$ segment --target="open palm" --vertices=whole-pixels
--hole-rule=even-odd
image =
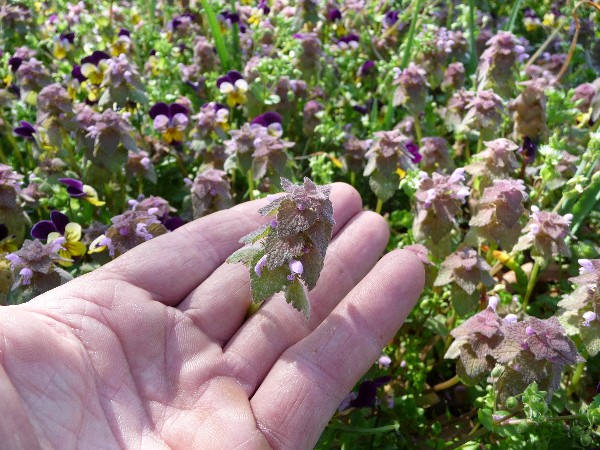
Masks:
[[[97,270],[21,305],[0,308],[0,402],[7,413],[0,422],[0,438],[5,448],[203,448],[309,448],[314,444],[342,399],[377,358],[380,351],[402,323],[421,292],[425,276],[419,260],[409,252],[395,251],[378,261],[388,240],[388,228],[381,216],[363,211],[358,193],[348,185],[336,184],[331,194],[337,223],[318,286],[309,294],[312,314],[308,321],[277,295],[246,321],[250,298],[248,268],[223,262],[239,246],[238,239],[265,221],[256,212],[265,200],[249,202],[196,221],[138,247]]]

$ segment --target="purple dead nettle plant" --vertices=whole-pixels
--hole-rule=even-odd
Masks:
[[[465,238],[465,242],[476,247],[485,242],[493,246],[497,245],[506,251],[510,251],[519,238],[522,228],[520,221],[525,212],[524,204],[528,198],[523,180],[505,179],[498,179],[493,181],[492,185],[485,189],[481,198],[476,205],[476,212],[472,217],[469,223],[470,228]]]
[[[155,184],[157,183],[157,176],[155,168],[149,156],[148,152],[142,150],[138,152],[128,151],[128,158],[126,168],[126,174],[131,177],[140,177],[148,180]]]
[[[56,264],[63,259],[59,254],[61,247],[66,241],[64,237],[60,237],[44,245],[39,239],[32,240],[25,240],[21,248],[17,251],[4,256],[10,261],[15,281],[12,287],[12,291],[26,290],[26,292],[20,292],[21,301],[29,300],[35,296],[54,288],[69,281],[73,278],[69,273],[58,267]]]
[[[558,303],[559,309],[558,316],[570,336],[579,335],[590,357],[594,356],[600,352],[600,259],[579,259],[579,276],[568,279],[575,285],[575,289]]]
[[[394,93],[393,106],[403,106],[415,117],[424,112],[428,85],[425,70],[411,62],[407,68],[397,73],[393,84],[398,86]]]
[[[539,263],[543,268],[553,257],[560,256],[571,257],[571,251],[565,241],[570,232],[570,224],[573,217],[571,213],[563,216],[554,212],[542,211],[535,205],[531,207],[530,219],[524,230],[525,234],[521,236],[517,244],[515,245],[514,250],[523,251],[532,248],[532,255]]]
[[[66,90],[59,83],[54,83],[43,88],[39,93],[37,99],[37,116],[36,123],[40,132],[44,132],[47,137],[48,143],[54,146],[61,147],[64,136],[68,133],[77,129],[77,123],[73,106],[72,101]]]
[[[192,132],[197,138],[202,139],[211,136],[214,132],[219,138],[223,138],[226,136],[224,131],[227,129],[229,120],[229,111],[226,106],[215,102],[211,102],[201,106],[199,113],[191,117],[195,120],[195,127]]]
[[[546,114],[546,107],[547,99],[545,94],[545,90],[548,84],[541,80],[534,80],[520,83],[524,88],[517,98],[509,103],[509,109],[512,113],[512,117],[514,125],[513,137],[518,140],[528,138],[535,142],[544,141],[547,139],[549,132],[547,125]]]
[[[520,147],[509,139],[500,138],[490,141],[484,142],[485,150],[473,156],[471,163],[465,167],[466,172],[472,175],[480,178],[480,187],[485,187],[490,185],[494,179],[505,178],[510,178],[516,170],[520,166],[516,156],[516,152]]]
[[[467,111],[459,128],[463,133],[470,132],[475,132],[479,134],[479,139],[482,140],[493,138],[502,122],[504,108],[502,98],[490,90],[483,90],[477,92],[472,100],[466,105]]]
[[[479,65],[477,69],[477,77],[479,89],[493,88],[499,94],[505,98],[509,98],[514,87],[515,74],[514,71],[515,64],[525,61],[528,57],[522,42],[516,36],[509,32],[504,31],[500,31],[485,43],[487,47],[481,56]]]
[[[421,169],[430,174],[433,172],[446,172],[454,169],[455,165],[449,154],[448,142],[443,137],[425,137],[421,139],[421,147],[418,149],[421,156],[421,160],[419,165]]]
[[[189,182],[192,198],[192,203],[194,219],[198,218],[216,211],[226,209],[234,205],[231,193],[231,187],[225,171],[214,169],[207,169],[198,174],[193,182]]]
[[[105,74],[101,87],[106,89],[99,100],[99,106],[107,106],[116,103],[119,107],[123,107],[129,103],[134,105],[138,103],[143,104],[147,103],[147,97],[140,76],[135,65],[131,64],[128,60],[125,54],[120,54],[118,57],[112,58],[107,61],[108,68]]]
[[[583,83],[576,87],[570,100],[574,103],[577,108],[584,114],[588,112],[591,106],[593,100],[597,93],[597,90],[594,84],[588,83]]]
[[[434,172],[431,177],[426,172],[421,172],[419,186],[414,196],[416,213],[413,228],[414,238],[418,241],[427,241],[433,244],[430,248],[439,256],[444,256],[449,253],[451,232],[457,225],[457,218],[461,215],[462,207],[469,194],[469,190],[464,183],[464,169],[459,168],[449,175],[442,175]]]
[[[296,64],[301,71],[308,74],[309,76],[316,73],[321,68],[321,58],[323,54],[321,41],[316,33],[305,33],[301,34],[296,34],[293,36],[301,41],[301,51],[296,63]]]
[[[479,304],[480,296],[479,286],[490,288],[495,284],[494,279],[490,276],[489,271],[491,268],[484,259],[480,257],[474,249],[464,245],[461,245],[458,250],[447,257],[442,263],[437,277],[433,286],[441,287],[450,285],[451,289],[451,298],[452,304],[456,312],[460,316],[464,316],[473,312]]]
[[[26,218],[22,208],[20,199],[22,191],[22,181],[24,177],[13,169],[11,166],[0,163],[0,223],[4,224],[8,229],[9,234],[23,237],[23,235]]]
[[[382,131],[374,133],[374,138],[371,146],[365,155],[367,162],[363,175],[369,177],[369,183],[373,191],[381,202],[384,202],[390,198],[399,187],[400,177],[398,170],[407,171],[415,167],[413,161],[414,157],[409,151],[407,147],[410,139],[400,132],[400,130],[395,129],[390,131]]]
[[[42,62],[34,58],[30,58],[29,60],[23,61],[19,64],[15,74],[18,87],[20,88],[21,95],[21,99],[33,104],[35,104],[36,93],[40,92],[44,87],[50,85],[52,82],[52,78],[49,72]]]
[[[488,374],[498,365],[501,369],[499,377],[494,380],[496,392],[500,401],[505,401],[508,397],[522,393],[529,384],[535,381],[548,391],[548,402],[553,392],[560,387],[560,378],[563,368],[567,365],[573,365],[584,361],[577,351],[575,344],[568,338],[556,317],[543,320],[531,317],[519,323],[516,316],[509,314],[502,319],[497,315],[498,298],[493,296],[486,309],[476,314],[450,332],[455,339],[444,357],[450,359],[457,359],[457,374],[462,382],[469,385],[475,384]]]
[[[228,258],[228,262],[233,263],[243,262],[250,270],[252,298],[255,303],[259,303],[284,289],[286,301],[309,317],[309,303],[302,281],[310,291],[315,287],[319,278],[334,224],[333,207],[329,197],[331,186],[317,186],[309,179],[305,177],[303,185],[295,185],[283,177],[281,181],[285,194],[272,200],[269,204],[259,210],[260,214],[272,218],[267,224],[246,236],[239,241],[247,245]]]
[[[370,139],[362,140],[351,134],[347,134],[343,143],[344,153],[341,162],[345,171],[360,175],[364,168],[365,155],[371,146],[372,142]]]
[[[444,72],[442,81],[441,86],[442,90],[446,92],[452,92],[462,87],[464,83],[465,77],[465,69],[464,65],[460,62],[456,62],[448,65],[448,66]]]
[[[120,215],[111,218],[112,225],[106,230],[105,234],[101,235],[94,240],[90,246],[89,253],[94,253],[108,248],[110,257],[115,258],[121,255],[135,247],[153,238],[168,232],[167,228],[163,225],[156,214],[158,214],[158,208],[146,210],[129,210]]]
[[[132,136],[134,131],[133,127],[129,123],[127,115],[118,113],[110,109],[105,109],[102,114],[92,115],[90,119],[95,122],[91,125],[87,126],[87,142],[93,145],[84,149],[86,157],[99,167],[116,170],[122,167],[127,162],[127,151],[137,152],[137,146],[135,141]]]
[[[454,132],[459,132],[461,128],[461,125],[468,110],[468,105],[472,102],[476,94],[463,88],[460,88],[449,98],[445,107],[440,110],[441,115],[448,130]]]
[[[303,112],[303,130],[306,135],[313,135],[317,126],[321,123],[321,113],[325,110],[325,106],[321,103],[315,100],[310,100],[304,105]]]

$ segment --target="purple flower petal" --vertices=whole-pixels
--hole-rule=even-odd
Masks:
[[[55,224],[49,220],[42,220],[34,225],[30,232],[32,237],[38,239],[43,240],[47,239],[48,235],[53,232],[57,231]]]
[[[243,77],[240,72],[233,70],[232,70],[228,72],[227,75],[229,79],[232,84],[235,84],[235,82],[241,79],[243,79]]]
[[[8,64],[10,65],[12,71],[15,72],[16,72],[22,63],[23,62],[22,58],[18,57],[12,57],[8,60]]]
[[[163,224],[169,231],[173,231],[178,228],[184,225],[184,221],[178,216],[173,216],[175,217],[169,217],[165,220]]]
[[[66,225],[69,223],[69,218],[64,214],[59,212],[59,211],[54,210],[50,212],[50,217],[52,222],[55,226],[57,231],[62,235],[64,234]]]
[[[78,80],[81,83],[87,80],[87,78],[82,74],[81,70],[81,66],[77,65],[74,65],[71,74],[73,78]]]
[[[83,197],[87,195],[83,190],[83,183],[79,180],[68,178],[62,178],[57,180],[67,186],[67,191],[71,197],[78,198]]]
[[[35,129],[31,123],[25,121],[21,121],[20,126],[13,129],[13,133],[18,136],[25,138],[33,138],[33,134],[37,133]]]
[[[152,106],[149,111],[149,116],[153,119],[154,119],[159,115],[163,115],[167,117],[169,117],[169,107],[166,103],[162,102],[159,102]]]
[[[174,115],[181,114],[187,116],[189,113],[188,109],[184,106],[178,103],[171,103],[169,106],[169,117],[172,118],[176,116]]]
[[[267,127],[272,124],[277,123],[282,124],[282,117],[276,112],[269,111],[256,117],[251,121],[251,124],[258,124],[262,126]]]

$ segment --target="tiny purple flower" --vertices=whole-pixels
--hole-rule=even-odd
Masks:
[[[591,311],[588,311],[583,314],[584,321],[582,324],[583,326],[588,327],[589,327],[591,322],[595,320],[597,316],[595,312]]]
[[[262,271],[262,270],[265,266],[267,261],[267,256],[265,255],[260,259],[255,266],[254,270],[258,277],[261,277]]]
[[[382,368],[387,369],[391,363],[392,361],[390,357],[386,355],[382,355],[378,360],[378,363]]]
[[[19,273],[21,276],[20,284],[24,285],[28,285],[31,283],[31,279],[33,275],[33,271],[27,267],[23,267]]]

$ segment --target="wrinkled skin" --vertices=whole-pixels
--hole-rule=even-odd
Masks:
[[[248,272],[245,266],[224,264],[225,258],[240,246],[238,239],[265,221],[256,211],[267,202],[259,199],[206,217],[139,246],[101,268],[19,306],[0,308],[0,402],[7,413],[0,423],[0,438],[3,448],[244,448],[311,448],[344,397],[379,356],[381,348],[392,338],[416,301],[424,283],[423,269],[417,257],[406,251],[391,252],[378,262],[388,240],[388,227],[380,216],[362,210],[359,194],[348,185],[336,184],[331,195],[337,224],[319,284],[310,294],[312,315],[308,321],[276,295],[246,321],[250,300]]]

